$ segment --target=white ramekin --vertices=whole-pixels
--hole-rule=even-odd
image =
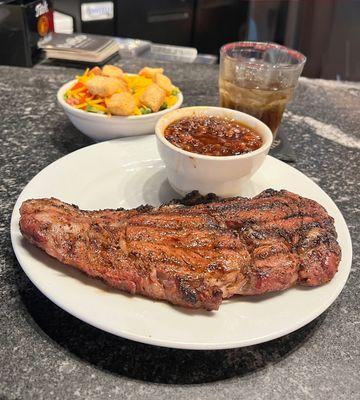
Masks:
[[[149,134],[154,133],[155,125],[159,118],[165,114],[180,107],[183,101],[183,97],[181,91],[178,95],[178,101],[172,107],[158,112],[145,115],[123,117],[123,116],[110,116],[88,112],[70,106],[64,99],[65,92],[75,84],[77,80],[73,80],[63,85],[58,91],[57,96],[58,102],[64,110],[67,116],[76,128],[89,137],[98,142],[122,137]]]
[[[161,117],[156,124],[155,131],[159,153],[165,165],[169,182],[175,191],[182,195],[197,189],[201,194],[214,193],[223,197],[235,196],[240,194],[242,188],[263,163],[269,151],[273,138],[271,130],[259,120],[247,114],[226,108],[201,106],[184,108],[173,111]],[[225,117],[237,120],[249,127],[255,129],[262,138],[263,144],[259,149],[245,154],[232,156],[212,156],[197,154],[183,150],[170,143],[164,136],[164,129],[174,121],[184,117],[199,116],[212,116]]]

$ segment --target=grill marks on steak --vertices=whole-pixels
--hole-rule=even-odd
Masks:
[[[131,293],[137,293],[158,299],[164,299],[179,305],[195,308],[217,309],[222,300],[236,294],[257,294],[285,289],[297,283],[309,286],[316,286],[329,281],[336,272],[341,256],[332,219],[318,203],[286,191],[267,190],[252,199],[236,198],[219,200],[214,194],[202,197],[195,193],[184,198],[185,204],[169,204],[156,208],[146,206],[131,210],[84,211],[55,199],[27,200],[21,207],[20,227],[23,235],[33,243],[64,263],[76,267],[91,276],[100,278],[110,285]]]
[[[283,281],[283,288],[292,285],[294,278],[291,272],[298,273],[297,282],[302,285],[311,286],[317,286],[330,281],[336,272],[341,256],[341,251],[336,239],[337,235],[334,226],[334,220],[321,205],[314,201],[297,195],[284,190],[276,191],[269,189],[252,199],[241,199],[237,198],[218,201],[214,201],[208,204],[195,206],[200,210],[204,206],[211,212],[223,216],[226,226],[238,230],[241,238],[246,245],[256,264],[256,255],[263,246],[268,246],[272,253],[278,248],[282,260],[267,258],[268,268],[261,271],[253,267],[251,272],[258,276],[257,283],[254,290],[247,294],[256,294],[266,291],[279,290],[279,284]],[[275,268],[283,262],[290,268]],[[290,279],[285,285],[284,274]],[[292,269],[288,262],[292,261]],[[279,247],[280,242],[284,245]],[[279,273],[282,269],[283,273]]]
[[[27,200],[21,207],[20,229],[26,238],[52,256],[66,264],[74,266],[91,276],[103,279],[108,284],[131,293],[139,293],[158,299],[165,299],[175,304],[196,308],[217,309],[223,297],[236,293],[245,282],[245,277],[242,273],[242,268],[250,261],[248,252],[236,233],[219,224],[215,218],[205,213],[190,214],[177,212],[176,207],[169,206],[166,213],[162,211],[157,212],[153,209],[124,211],[103,211],[99,212],[83,211],[54,199]]]
[[[241,239],[246,245],[252,260],[252,266],[248,273],[248,283],[242,289],[241,294],[258,294],[266,292],[286,289],[296,283],[307,286],[317,286],[327,282],[333,277],[337,270],[341,255],[340,248],[336,240],[336,234],[332,217],[328,215],[325,209],[316,202],[286,191],[275,191],[270,189],[251,199],[237,198],[219,200],[216,196],[205,204],[198,204],[193,207],[193,212],[205,210],[223,220],[228,228],[237,230]],[[192,202],[190,195],[186,202]],[[195,200],[199,197],[195,194]]]

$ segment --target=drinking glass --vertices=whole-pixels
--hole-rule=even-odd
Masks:
[[[274,43],[250,42],[235,42],[222,46],[220,52],[220,71],[219,78],[220,100],[221,106],[245,112],[259,119],[269,126],[275,138],[286,106],[292,97],[306,60],[304,55],[296,51]]]

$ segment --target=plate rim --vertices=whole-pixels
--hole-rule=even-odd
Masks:
[[[18,227],[18,212],[20,204],[23,200],[22,197],[35,178],[46,173],[46,170],[61,162],[66,158],[76,156],[76,153],[87,151],[91,148],[109,145],[111,142],[126,141],[148,140],[154,136],[138,136],[132,137],[120,138],[93,144],[76,150],[61,157],[47,165],[31,178],[21,191],[14,205],[11,217],[10,228],[10,232],[12,247],[17,260],[23,271],[29,279],[41,293],[59,307],[73,316],[84,322],[101,330],[120,337],[142,343],[156,346],[189,350],[216,350],[245,347],[262,343],[273,340],[295,331],[306,325],[315,319],[329,308],[341,293],[348,279],[351,270],[352,260],[352,242],[348,227],[344,217],[342,213],[336,204],[326,192],[315,182],[301,171],[269,155],[267,157],[301,174],[304,179],[316,185],[327,199],[331,203],[338,213],[339,221],[345,229],[343,235],[348,248],[341,251],[348,251],[348,257],[350,264],[341,284],[327,298],[328,300],[322,304],[306,317],[300,320],[290,328],[284,328],[272,333],[251,339],[238,341],[230,341],[218,343],[192,342],[165,340],[132,333],[122,328],[120,334],[118,330],[103,326],[95,320],[70,309],[67,305],[61,304],[52,294],[42,288],[31,275],[27,270],[29,268],[24,265],[16,243],[16,234],[20,231]]]

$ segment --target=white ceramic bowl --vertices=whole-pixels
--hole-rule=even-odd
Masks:
[[[218,107],[189,107],[173,111],[161,117],[157,123],[155,128],[158,150],[161,157],[165,164],[169,183],[181,196],[193,190],[198,190],[201,194],[214,193],[223,197],[235,196],[241,194],[241,189],[262,164],[269,151],[273,138],[271,130],[259,120],[247,114],[234,110]],[[200,116],[199,115],[225,117],[237,120],[249,127],[254,128],[262,138],[263,144],[259,149],[245,154],[232,156],[212,156],[197,154],[183,150],[170,143],[164,136],[164,130],[171,123],[183,117]]]
[[[181,91],[178,95],[178,101],[170,108],[154,113],[145,115],[124,117],[120,116],[110,116],[88,112],[74,108],[65,102],[64,97],[65,92],[76,83],[76,80],[72,80],[61,87],[58,91],[57,96],[57,100],[64,110],[67,116],[77,129],[94,140],[98,142],[122,137],[149,134],[154,133],[156,123],[160,117],[180,107],[183,101],[183,97]]]

